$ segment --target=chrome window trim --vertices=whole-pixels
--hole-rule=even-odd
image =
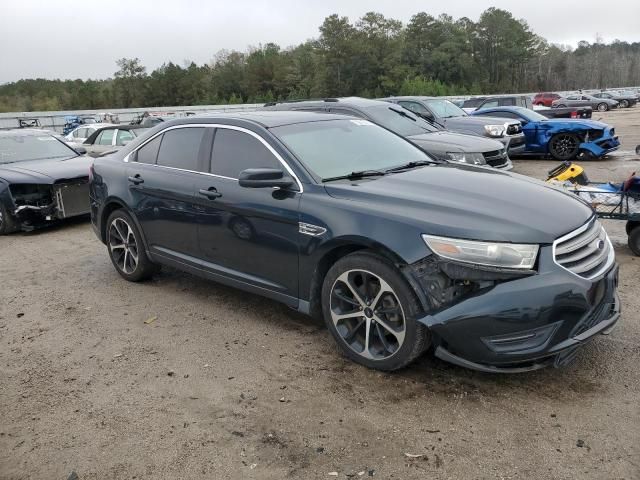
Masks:
[[[613,246],[607,233],[603,226],[600,223],[600,227],[604,230],[609,247],[609,253],[605,263],[603,265],[599,270],[589,277],[585,277],[573,272],[556,261],[556,248],[558,244],[575,237],[587,230],[591,227],[593,223],[598,221],[596,217],[593,217],[582,226],[555,240],[552,245],[552,255],[553,261],[556,265],[572,274],[573,275],[583,280],[592,280],[609,270],[615,261],[615,252]]]
[[[298,186],[299,193],[303,193],[303,186],[299,179],[288,164],[281,156],[263,137],[252,131],[243,127],[231,125],[207,123],[205,124],[187,124],[171,126],[158,132],[151,137],[147,139],[124,157],[123,162],[128,163],[130,155],[143,147],[152,140],[170,130],[185,128],[221,128],[238,131],[248,134],[258,140],[269,150],[296,182]],[[239,181],[237,178],[228,177],[206,172],[193,171],[174,167],[169,167],[153,164],[152,166],[193,173],[231,180]]]

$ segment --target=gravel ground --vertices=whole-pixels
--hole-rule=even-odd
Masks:
[[[427,355],[411,367],[392,374],[379,373],[347,362],[337,353],[325,327],[276,303],[167,269],[149,283],[131,284],[119,278],[84,218],[49,230],[0,238],[0,479],[66,479],[74,470],[80,479],[323,479],[328,478],[443,479],[640,479],[640,299],[638,295],[640,260],[630,256],[622,223],[607,222],[621,268],[620,291],[623,307],[622,321],[612,335],[599,337],[582,350],[573,366],[510,376],[477,373],[448,365]],[[640,141],[640,108],[601,115],[616,126],[624,144],[621,151],[605,161],[583,163],[592,179],[621,179],[637,168],[639,158],[631,152]],[[536,160],[516,161],[515,171],[540,178],[557,162]]]

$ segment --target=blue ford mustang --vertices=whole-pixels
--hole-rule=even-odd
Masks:
[[[620,143],[613,127],[600,122],[584,119],[549,119],[531,109],[520,107],[495,107],[474,111],[472,115],[481,116],[502,117],[521,121],[526,139],[525,155],[549,155],[558,160],[571,160],[579,155],[591,158],[599,158],[617,149]]]

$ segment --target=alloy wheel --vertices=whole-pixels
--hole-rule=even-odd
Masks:
[[[114,219],[109,227],[108,246],[113,259],[118,268],[125,274],[130,274],[134,273],[138,265],[138,247],[134,232],[129,224],[122,218],[119,217]]]
[[[395,354],[403,346],[406,330],[405,315],[397,295],[388,283],[378,276],[366,270],[350,270],[341,274],[333,284],[330,296],[330,311],[332,320],[339,335],[349,348],[359,355],[370,360],[384,360]]]
[[[602,103],[597,106],[598,111],[599,111],[603,112],[608,110],[608,108],[607,104],[603,103]]]
[[[560,134],[552,138],[550,147],[552,152],[560,159],[569,159],[573,157],[577,151],[579,146],[579,142],[577,138],[573,135],[565,134]]]

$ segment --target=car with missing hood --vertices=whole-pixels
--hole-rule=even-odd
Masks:
[[[351,115],[366,119],[408,139],[437,159],[477,165],[486,165],[501,169],[512,169],[512,164],[505,148],[500,142],[473,135],[469,135],[446,131],[442,127],[431,124],[401,106],[391,105],[387,102],[356,97],[336,98],[320,100],[281,102],[270,103],[265,106],[265,110],[305,111]]]
[[[29,230],[50,224],[58,220],[89,213],[88,188],[89,161],[50,132],[42,130],[26,129],[0,131],[0,234],[7,234],[19,230]]]
[[[525,136],[527,140],[524,155],[549,155],[558,160],[564,161],[573,159],[580,155],[590,158],[599,158],[618,149],[620,142],[613,127],[601,122],[584,119],[550,119],[534,111],[521,107],[495,107],[478,110],[471,115],[497,117],[519,120],[522,124]]]
[[[400,105],[430,122],[450,131],[466,134],[488,137],[500,141],[511,155],[516,155],[522,152],[525,146],[525,140],[520,122],[514,121],[507,121],[497,118],[483,118],[473,117],[459,107],[448,100],[440,98],[420,96],[401,96],[384,98],[382,100]]]
[[[256,111],[180,119],[161,124],[112,155],[93,160],[90,187],[92,225],[116,271],[127,281],[143,281],[166,265],[281,302],[300,312],[322,319],[341,350],[348,358],[372,368],[391,371],[407,365],[431,347],[437,356],[458,365],[488,372],[518,372],[568,364],[578,348],[598,334],[610,332],[619,319],[620,304],[616,293],[618,273],[613,246],[591,208],[576,196],[533,179],[503,171],[435,160],[410,141],[360,117],[293,111]]]

